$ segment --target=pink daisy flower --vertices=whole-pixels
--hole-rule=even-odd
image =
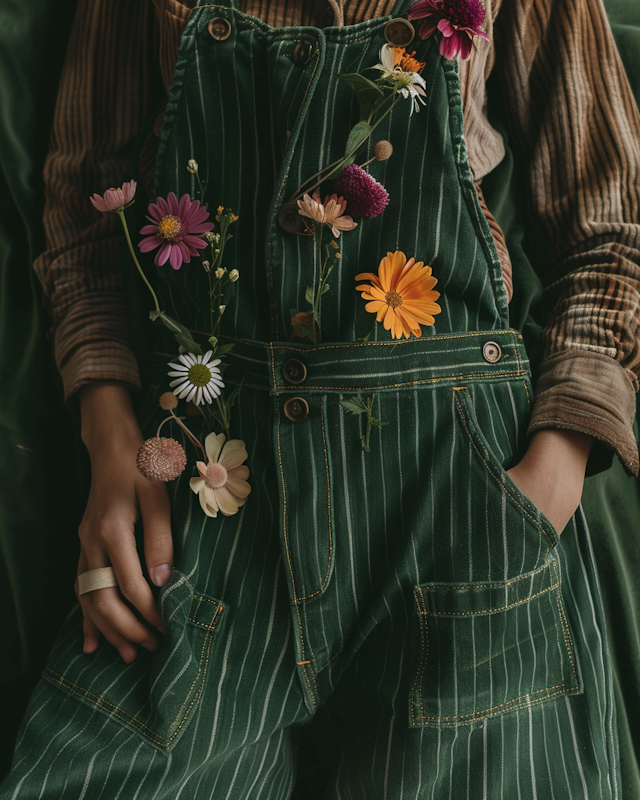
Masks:
[[[191,256],[198,256],[198,250],[206,248],[207,242],[199,235],[212,231],[214,224],[206,221],[210,217],[206,206],[202,206],[198,200],[191,200],[188,194],[184,194],[179,202],[175,194],[171,191],[166,200],[158,198],[156,202],[149,205],[147,218],[152,224],[143,226],[140,234],[151,234],[140,240],[139,249],[144,253],[159,248],[155,258],[155,265],[160,266],[169,261],[172,268],[178,270],[183,263],[189,263]]]
[[[338,238],[341,231],[353,230],[357,225],[350,216],[344,214],[347,204],[343,197],[339,198],[337,194],[327,195],[323,204],[320,197],[315,193],[311,196],[305,193],[302,200],[298,200],[299,214],[311,219],[316,223],[330,225],[334,236]]]
[[[462,60],[468,59],[472,49],[472,41],[474,36],[479,36],[490,42],[489,38],[481,29],[485,16],[485,10],[481,0],[420,0],[411,7],[408,15],[409,19],[424,19],[419,31],[420,38],[427,39],[438,29],[442,34],[442,38],[440,42],[440,53],[447,59],[454,59],[460,51]]]
[[[103,212],[118,212],[122,210],[133,201],[135,195],[137,183],[132,180],[124,183],[120,189],[112,188],[108,189],[102,196],[96,193],[90,197],[90,201],[97,210]]]

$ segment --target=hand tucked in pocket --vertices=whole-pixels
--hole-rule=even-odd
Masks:
[[[507,472],[509,476],[555,527],[560,535],[577,509],[580,502],[584,481],[586,465],[593,439],[587,435],[567,430],[545,429],[535,433],[523,458],[518,464]]]

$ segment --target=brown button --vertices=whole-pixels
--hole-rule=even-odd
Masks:
[[[284,379],[287,383],[296,385],[301,383],[307,378],[307,370],[304,364],[296,358],[290,358],[282,366],[282,374]]]
[[[295,64],[300,67],[304,67],[308,63],[311,58],[313,50],[313,46],[310,42],[304,41],[300,41],[295,46],[293,55]]]
[[[483,357],[487,362],[491,364],[496,363],[501,359],[502,353],[500,346],[496,342],[489,341],[484,344],[483,349]]]
[[[227,39],[231,32],[231,26],[227,19],[221,17],[217,17],[210,20],[208,24],[208,30],[210,35],[216,40],[222,41]]]
[[[309,412],[309,407],[307,402],[304,398],[298,397],[292,397],[285,402],[283,408],[285,415],[288,419],[294,422],[305,420]]]
[[[290,233],[300,233],[306,231],[302,216],[299,212],[299,208],[296,202],[284,204],[280,209],[278,216],[278,221],[281,227],[286,231]]]
[[[408,20],[401,18],[396,18],[387,23],[384,32],[388,43],[393,46],[398,47],[406,47],[413,40],[415,33],[414,27]]]

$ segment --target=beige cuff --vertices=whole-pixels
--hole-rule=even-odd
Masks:
[[[610,466],[613,450],[617,454],[627,473],[637,477],[639,470],[638,448],[633,431],[636,408],[635,389],[629,376],[622,366],[610,357],[589,351],[570,350],[555,354],[542,362],[536,387],[534,406],[528,434],[547,428],[565,429],[584,433],[595,438],[586,474],[594,474]]]

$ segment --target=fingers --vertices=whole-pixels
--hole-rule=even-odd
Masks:
[[[120,524],[113,520],[99,531],[88,531],[86,526],[80,528],[82,550],[79,566],[79,572],[112,565],[119,587],[106,588],[84,594],[79,598],[84,614],[85,652],[94,652],[97,647],[100,633],[117,649],[125,662],[130,663],[137,657],[137,644],[152,652],[158,649],[159,642],[157,636],[141,621],[123,601],[124,596],[149,623],[164,632],[165,628],[150,587],[143,575],[131,526],[125,523]]]
[[[143,523],[145,556],[147,567],[152,580],[158,586],[164,585],[170,577],[173,566],[173,542],[171,532],[171,510],[169,497],[165,484],[147,481],[138,491],[138,502]]]

